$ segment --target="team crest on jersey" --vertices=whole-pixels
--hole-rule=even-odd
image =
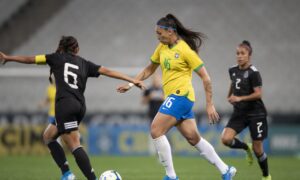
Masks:
[[[247,70],[244,74],[244,78],[248,78],[249,74]]]
[[[178,59],[179,58],[179,54],[177,53],[175,53],[175,58]]]

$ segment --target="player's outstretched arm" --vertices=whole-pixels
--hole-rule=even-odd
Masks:
[[[33,56],[9,56],[5,54],[2,52],[0,52],[0,59],[2,64],[4,64],[11,61],[21,63],[27,64],[31,64],[35,63],[35,57]]]
[[[205,92],[206,96],[206,108],[209,120],[209,122],[213,124],[219,121],[220,118],[218,113],[217,112],[213,103],[212,96],[212,89],[211,80],[209,75],[205,67],[203,66],[197,71],[196,72],[201,78],[202,79]]]
[[[130,77],[129,76],[119,72],[111,70],[102,66],[102,67],[99,68],[99,73],[101,74],[112,78],[124,80],[129,82],[132,83],[132,87],[134,85],[142,89],[145,89],[145,86],[143,82],[139,80],[134,79]]]
[[[155,64],[151,62],[150,64],[143,69],[143,71],[138,74],[135,78],[137,80],[144,80],[151,76],[155,71],[159,65],[160,64]],[[127,92],[130,88],[131,90],[132,84],[128,83],[130,84],[125,84],[118,87],[117,90],[118,92],[123,93]]]

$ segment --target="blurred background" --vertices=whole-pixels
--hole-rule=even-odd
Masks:
[[[50,53],[55,51],[62,35],[74,35],[79,42],[81,56],[96,63],[127,74],[134,76],[146,66],[158,42],[154,30],[157,20],[169,13],[173,13],[185,26],[197,31],[203,32],[207,37],[199,53],[209,72],[213,82],[214,100],[217,109],[222,117],[220,124],[213,126],[208,126],[205,110],[205,99],[202,83],[199,77],[194,74],[193,80],[196,93],[195,111],[200,131],[214,146],[221,155],[239,156],[241,152],[231,151],[220,143],[220,134],[232,111],[232,107],[227,101],[226,97],[229,87],[229,82],[228,68],[236,63],[235,53],[237,45],[244,40],[249,40],[253,47],[252,61],[261,73],[263,80],[263,99],[268,110],[269,136],[265,144],[268,153],[275,155],[289,155],[296,156],[300,154],[300,74],[299,70],[300,64],[299,58],[300,54],[300,0],[251,0],[247,1],[233,0],[222,1],[216,0],[125,0],[51,0],[0,0],[0,50],[8,54],[19,55],[32,55]],[[148,155],[152,153],[151,148],[148,143],[149,121],[147,103],[143,102],[143,92],[136,88],[125,94],[118,94],[115,89],[124,82],[102,76],[97,79],[89,79],[85,93],[87,105],[87,113],[81,130],[83,135],[83,142],[91,154],[100,155]],[[45,98],[48,84],[49,67],[43,66],[10,63],[0,68],[0,155],[19,154],[49,154],[41,140],[41,135],[47,123],[47,107],[39,107],[40,102]],[[177,132],[172,130],[169,136],[175,154],[187,156],[198,154],[182,138]],[[241,134],[242,139],[249,140],[248,129]],[[150,87],[152,80],[150,79],[145,82]]]

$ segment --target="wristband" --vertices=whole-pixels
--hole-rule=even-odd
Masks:
[[[131,89],[134,85],[133,83],[129,83],[128,85]]]

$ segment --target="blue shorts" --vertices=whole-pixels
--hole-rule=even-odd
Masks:
[[[56,125],[55,117],[53,116],[48,116],[48,122],[51,124]]]
[[[176,120],[194,119],[194,114],[192,110],[192,108],[194,104],[195,103],[191,101],[185,96],[177,96],[173,94],[169,95],[171,96],[168,96],[160,107],[159,112],[165,114],[170,115],[176,118]]]

